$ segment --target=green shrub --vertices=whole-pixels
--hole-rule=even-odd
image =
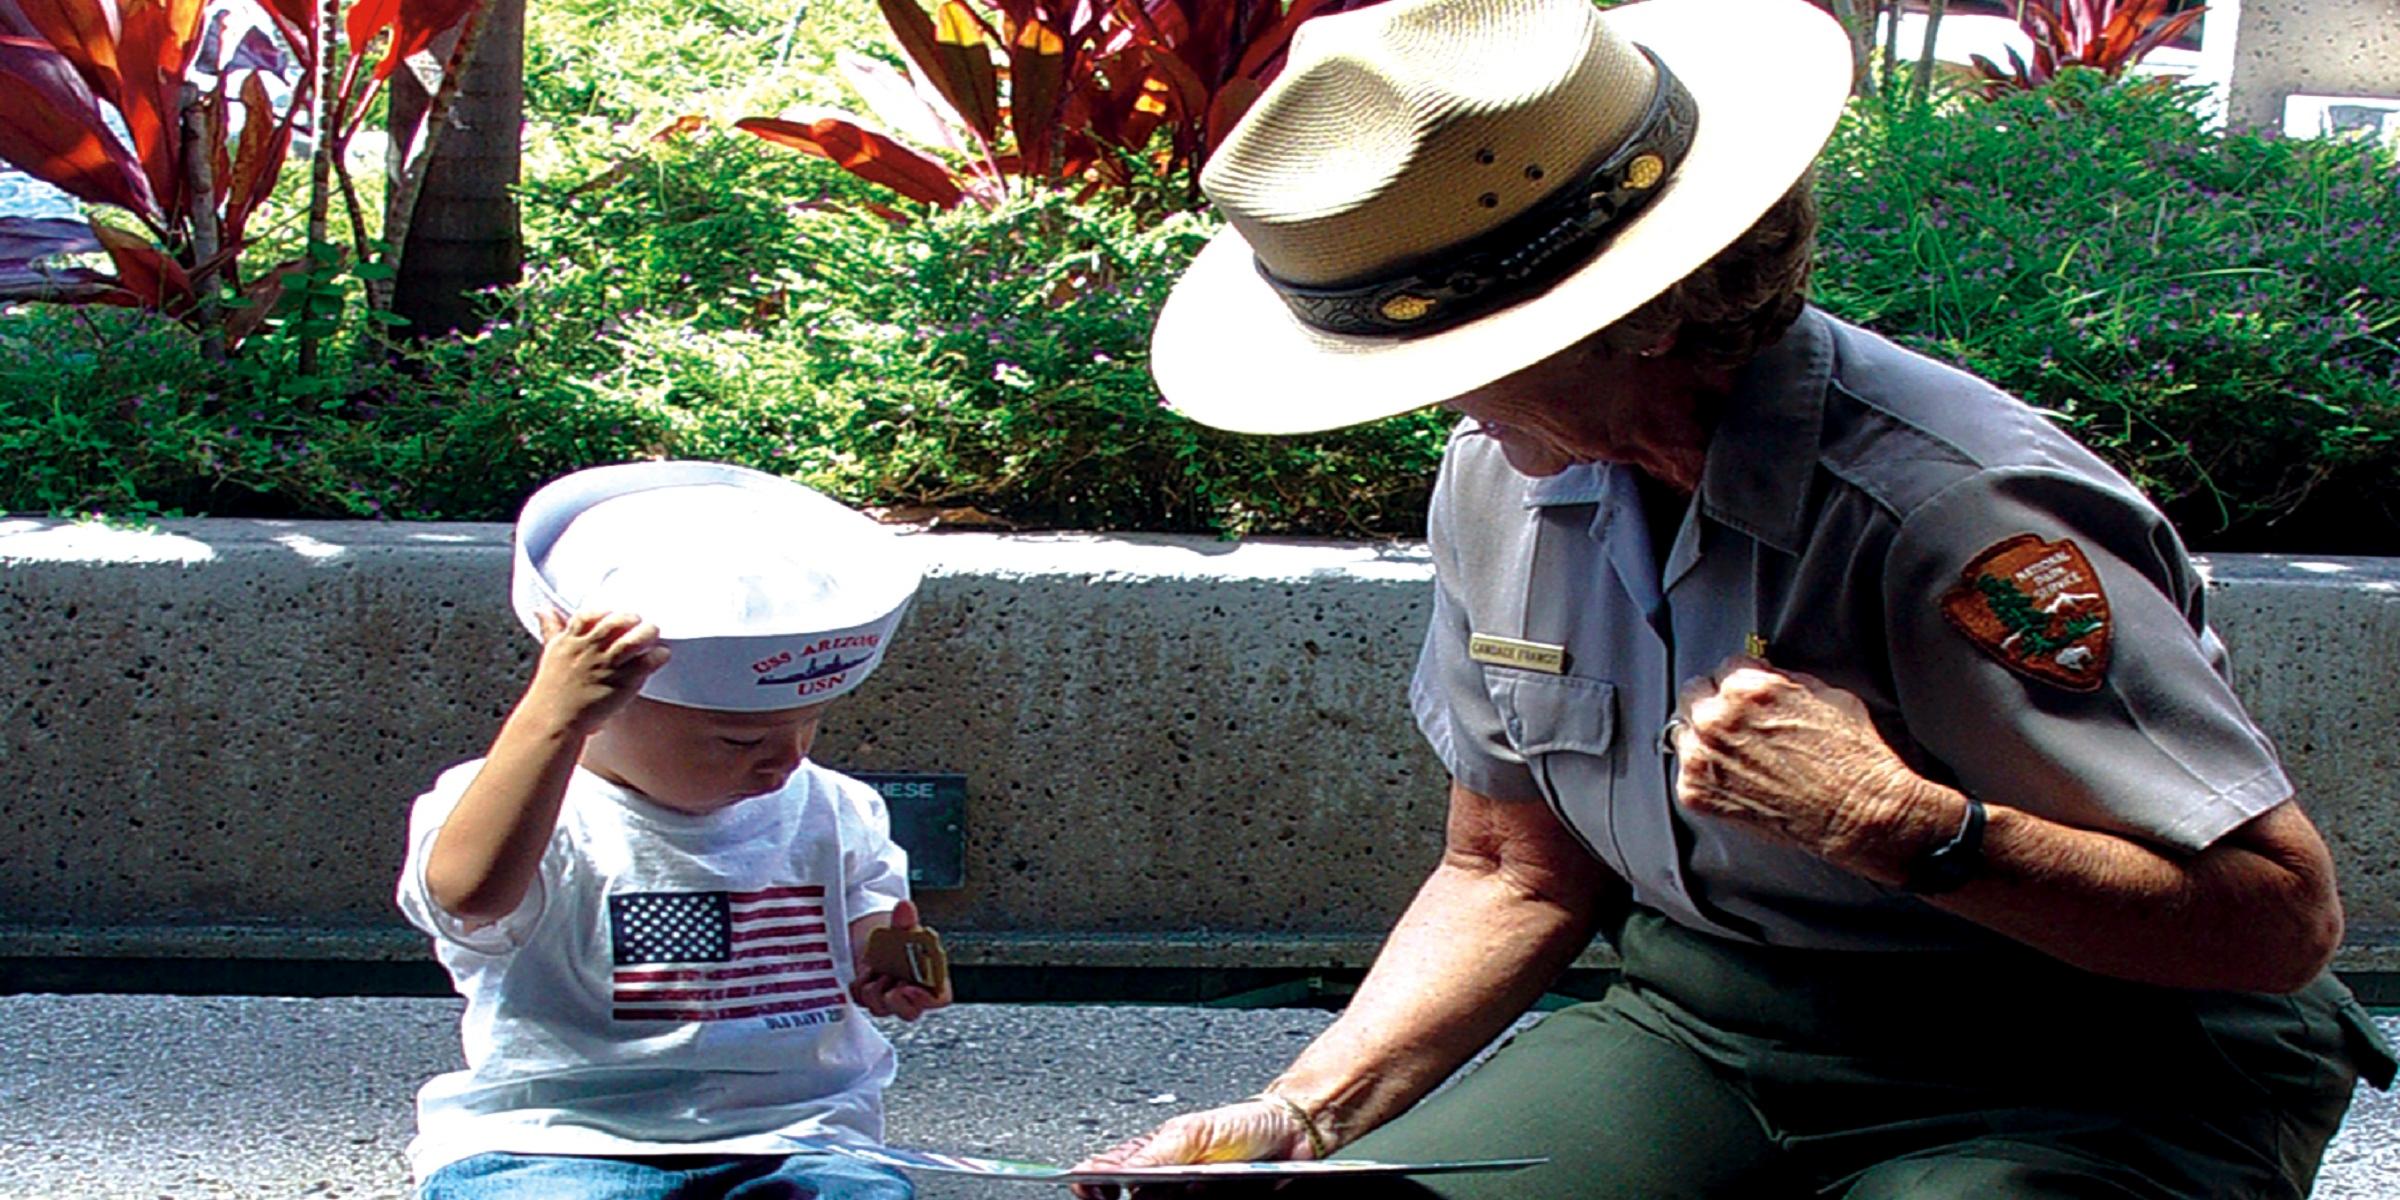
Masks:
[[[388,363],[381,348],[349,339],[333,342],[321,376],[299,377],[274,345],[230,365],[207,362],[176,328],[129,312],[29,309],[0,319],[0,509],[21,511],[402,518],[488,517],[511,512],[527,492],[552,476],[588,463],[632,457],[661,437],[646,413],[615,409],[525,375],[514,330],[433,344],[412,359]],[[322,402],[295,401],[294,396],[336,392]]]
[[[656,213],[674,218],[617,231],[598,221],[573,238],[589,255],[545,273],[525,298],[550,316],[516,319],[577,372],[586,401],[655,418],[657,453],[743,462],[797,476],[861,504],[969,508],[1014,523],[1053,527],[1363,534],[1417,528],[1446,422],[1432,415],[1311,439],[1253,439],[1203,429],[1163,409],[1146,373],[1148,331],[1170,285],[1211,229],[1193,215],[1146,222],[1121,209],[1041,195],[989,211],[960,209],[897,227],[835,199],[820,203],[718,177],[714,185],[661,192]],[[679,225],[746,231],[714,244],[741,254],[652,253],[658,238]],[[810,169],[828,189],[844,186],[829,168],[782,155],[785,169]],[[702,152],[721,166],[761,152],[733,143]],[[690,267],[688,283],[663,284],[662,263]]]
[[[1825,219],[1816,291],[1827,308],[1979,374],[2041,406],[2144,486],[2197,541],[2216,545],[2400,553],[2400,180],[2388,155],[2367,144],[2206,131],[2186,95],[2159,85],[2112,86],[2089,72],[2071,72],[2049,89],[1928,110],[1861,102],[1834,143],[1817,177]]]
[[[836,51],[880,40],[883,26],[874,4],[863,0],[809,3],[793,0],[547,0],[527,7],[526,96],[528,119],[548,128],[626,128],[645,135],[686,113],[722,111],[733,116],[797,99],[834,104],[844,93],[832,70]]]
[[[202,362],[186,334],[120,314],[25,310],[0,316],[0,509],[501,519],[540,481],[580,466],[654,454],[723,459],[799,476],[861,505],[967,507],[1025,526],[1415,536],[1447,421],[1428,412],[1310,439],[1260,439],[1207,431],[1163,409],[1145,373],[1148,330],[1167,289],[1214,226],[1203,216],[1146,217],[1052,195],[894,224],[868,212],[876,190],[829,166],[718,128],[664,144],[613,134],[567,147],[574,164],[527,183],[528,279],[494,303],[488,333],[428,344],[401,361],[347,329],[307,378],[271,338],[230,368]],[[2390,158],[2366,146],[2207,132],[2176,93],[2151,86],[2099,86],[2070,74],[2057,88],[1999,100],[1891,110],[1866,100],[1838,134],[1817,179],[1825,211],[1818,295],[1827,308],[1981,374],[2040,405],[2161,498],[2198,545],[2400,554],[2400,191]],[[629,164],[587,187],[622,152]]]
[[[176,326],[123,310],[33,306],[0,318],[0,511],[141,513],[159,510],[159,495],[183,490],[198,468],[189,381],[207,372],[196,341]]]

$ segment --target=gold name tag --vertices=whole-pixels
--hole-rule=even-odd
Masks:
[[[1552,674],[1563,674],[1566,662],[1566,647],[1479,634],[1470,636],[1468,651],[1471,659],[1478,662],[1515,667]]]

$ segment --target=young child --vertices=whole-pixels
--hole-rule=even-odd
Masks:
[[[662,462],[596,468],[558,480],[530,498],[517,526],[514,607],[543,644],[533,678],[484,757],[450,769],[415,803],[398,897],[468,1001],[462,1029],[467,1066],[424,1085],[410,1155],[423,1200],[819,1196],[834,1200],[907,1200],[905,1178],[827,1149],[881,1142],[881,1092],[894,1075],[894,1052],[863,1013],[912,1019],[950,1002],[950,993],[865,969],[864,947],[873,928],[915,926],[903,852],[889,840],[886,807],[872,788],[807,760],[827,705],[873,672],[920,578],[895,539],[868,519],[813,491],[768,475],[714,464]]]

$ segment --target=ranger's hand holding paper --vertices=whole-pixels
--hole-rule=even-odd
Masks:
[[[1175,1116],[1152,1131],[1127,1140],[1076,1165],[1077,1171],[1196,1163],[1303,1160],[1321,1157],[1322,1138],[1313,1147],[1310,1132],[1294,1107],[1263,1094],[1223,1107]],[[1118,1189],[1107,1185],[1078,1185],[1072,1190],[1083,1200],[1109,1200]]]

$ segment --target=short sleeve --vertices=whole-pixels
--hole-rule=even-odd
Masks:
[[[443,772],[431,789],[417,798],[411,808],[407,851],[397,890],[397,903],[411,924],[444,943],[470,953],[487,956],[506,955],[523,945],[558,885],[558,854],[545,852],[539,874],[514,912],[495,922],[470,924],[445,911],[432,900],[424,876],[433,841],[483,764],[476,759]]]
[[[1954,484],[1908,513],[1891,545],[1883,585],[1896,699],[1911,737],[1970,794],[2071,825],[2109,831],[2173,849],[2194,852],[2291,796],[2274,749],[2246,712],[2225,678],[2222,648],[2204,622],[2203,584],[2161,514],[2123,486],[2045,468],[1983,471]]]
[[[835,786],[835,809],[839,823],[847,920],[889,911],[909,896],[907,853],[891,838],[888,806],[880,793],[861,781],[833,772],[826,773]]]
[[[1499,799],[1535,799],[1542,795],[1527,765],[1506,735],[1504,721],[1484,681],[1483,669],[1469,657],[1470,617],[1453,592],[1451,581],[1460,567],[1449,536],[1451,496],[1451,460],[1446,458],[1433,498],[1427,535],[1436,565],[1435,593],[1427,632],[1410,686],[1410,701],[1421,732],[1456,782],[1473,791]]]

